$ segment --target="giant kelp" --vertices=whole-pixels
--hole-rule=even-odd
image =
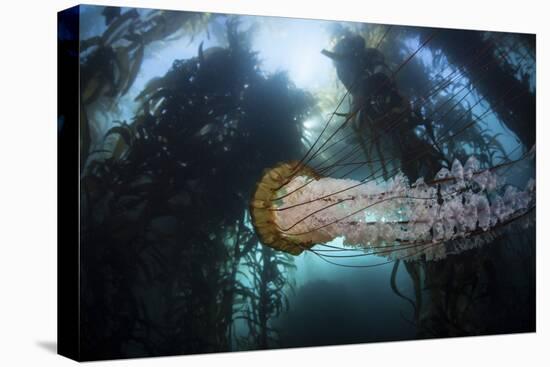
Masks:
[[[225,351],[235,348],[265,348],[273,343],[273,332],[268,322],[284,305],[284,268],[291,265],[279,254],[263,252],[260,258],[255,258],[257,239],[246,224],[246,200],[252,188],[254,174],[267,162],[275,162],[300,153],[300,122],[309,114],[314,102],[309,95],[295,88],[284,74],[264,75],[255,54],[244,41],[235,21],[227,23],[228,46],[205,49],[199,47],[196,58],[174,61],[173,66],[164,76],[151,80],[137,97],[138,111],[132,121],[120,121],[105,134],[117,140],[106,158],[94,157],[86,166],[82,179],[82,323],[84,355],[97,358]],[[250,320],[250,337],[236,345],[233,324],[238,315]],[[242,268],[246,269],[252,283],[241,280]]]
[[[90,121],[88,109],[99,110],[94,104],[102,100],[108,104],[101,109],[109,109],[116,105],[116,101],[127,93],[133,84],[143,63],[146,48],[155,42],[163,41],[170,37],[176,37],[186,33],[192,37],[205,27],[209,18],[209,14],[203,13],[181,12],[174,12],[158,10],[149,10],[143,15],[136,9],[128,9],[122,13],[121,8],[105,7],[103,13],[105,20],[106,28],[102,34],[89,38],[80,41],[80,87],[81,91],[80,96],[81,115],[80,122],[81,138],[81,168],[84,168],[93,145],[93,133],[96,126]]]

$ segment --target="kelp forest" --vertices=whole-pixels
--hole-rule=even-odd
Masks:
[[[400,171],[412,182],[423,176],[432,179],[442,166],[450,169],[454,159],[464,163],[473,154],[482,169],[516,162],[533,151],[535,143],[535,39],[532,35],[371,24],[108,7],[80,6],[79,64],[80,68],[79,120],[80,132],[80,225],[82,354],[86,360],[252,350],[358,342],[526,332],[535,330],[535,226],[511,229],[493,238],[491,243],[434,262],[421,258],[410,261],[397,260],[377,268],[347,268],[310,253],[295,256],[263,245],[253,226],[249,201],[265,168],[306,157],[308,166],[330,177],[357,177],[376,173],[377,179],[388,180]],[[535,174],[532,160],[505,167],[513,186],[523,187]],[[401,108],[409,117],[406,124],[376,123],[381,115]],[[368,84],[356,82],[364,69],[373,75]],[[71,41],[60,33],[59,52]],[[302,57],[299,49],[311,46],[313,56]],[[319,34],[319,43],[300,37]],[[412,159],[420,150],[430,152],[417,159]],[[389,320],[385,335],[380,320]]]

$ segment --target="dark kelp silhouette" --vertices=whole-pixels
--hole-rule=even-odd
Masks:
[[[241,348],[266,348],[275,343],[276,336],[268,321],[285,307],[283,288],[286,282],[283,271],[292,264],[285,255],[259,248],[256,237],[246,223],[247,200],[255,175],[266,162],[276,162],[303,153],[300,146],[301,124],[313,106],[312,97],[292,86],[285,74],[263,75],[255,55],[243,41],[236,22],[229,21],[227,30],[228,48],[199,49],[196,57],[186,60],[176,60],[164,77],[151,80],[137,98],[140,110],[131,123],[121,122],[107,132],[106,136],[117,136],[118,140],[108,158],[91,157],[82,176],[82,311],[83,355],[89,358],[102,358],[224,351]],[[245,319],[250,330],[247,338],[236,337],[232,326],[237,318]]]

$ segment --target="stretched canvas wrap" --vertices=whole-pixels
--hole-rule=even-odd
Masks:
[[[128,358],[528,332],[535,332],[535,94],[535,35],[380,24],[82,5],[58,13],[59,261],[59,353],[78,360]]]

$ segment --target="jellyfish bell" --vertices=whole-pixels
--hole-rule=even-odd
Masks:
[[[284,251],[294,255],[298,255],[307,249],[313,246],[313,242],[306,239],[293,238],[293,237],[282,233],[279,228],[278,221],[279,217],[273,209],[275,208],[274,203],[284,190],[285,185],[289,183],[291,177],[295,174],[301,177],[307,177],[311,179],[319,179],[320,177],[315,171],[305,166],[295,171],[295,167],[299,164],[297,160],[281,163],[274,167],[265,171],[261,179],[257,184],[250,203],[250,212],[252,223],[259,238],[262,243],[277,250]]]
[[[505,183],[497,171],[505,165],[479,171],[477,160],[472,157],[463,165],[458,160],[454,161],[451,170],[443,168],[430,183],[421,178],[411,185],[403,174],[399,173],[389,180],[377,182],[325,177],[299,162],[285,162],[265,171],[257,185],[250,204],[250,211],[253,225],[262,243],[275,249],[296,255],[306,251],[316,251],[313,247],[317,244],[326,244],[337,238],[343,238],[344,248],[359,250],[366,255],[381,255],[393,260],[437,260],[490,242],[507,227],[523,219],[527,225],[535,202],[534,180],[530,180],[523,191]]]

